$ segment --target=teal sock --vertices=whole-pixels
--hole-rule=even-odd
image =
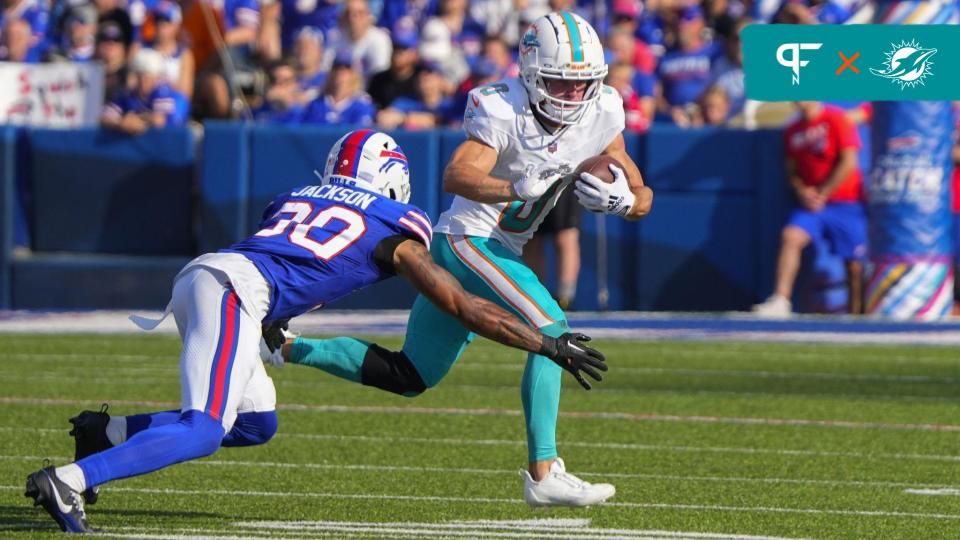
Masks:
[[[562,368],[547,357],[530,353],[528,357],[521,384],[521,395],[525,414],[529,461],[533,462],[557,458],[556,439],[556,427],[559,408]],[[565,320],[542,328],[541,332],[552,337],[557,337],[569,330]]]
[[[359,383],[361,382],[361,371],[365,356],[370,345],[368,342],[348,337],[341,337],[330,339],[310,339],[299,337],[292,344],[289,362],[314,367],[341,378]]]

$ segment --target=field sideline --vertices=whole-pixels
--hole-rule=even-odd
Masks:
[[[280,434],[265,447],[223,450],[208,459],[106,486],[98,504],[88,508],[91,523],[115,538],[526,538],[960,538],[960,366],[953,348],[938,347],[639,340],[599,339],[611,367],[607,380],[588,393],[566,378],[559,431],[560,451],[573,473],[618,485],[613,504],[578,510],[530,510],[522,503],[519,470],[526,460],[518,388],[523,355],[479,340],[440,386],[412,401],[337,380],[299,365],[272,371],[280,397]],[[119,415],[178,406],[177,339],[169,334],[84,334],[61,336],[14,333],[7,327],[0,337],[0,400],[6,413],[0,421],[0,536],[7,538],[60,538],[51,520],[23,496],[23,478],[48,458],[60,464],[73,454],[67,417],[107,401]],[[957,333],[956,325],[947,325],[936,342],[914,333],[917,343],[940,343]],[[397,347],[401,338],[389,335],[378,342]]]

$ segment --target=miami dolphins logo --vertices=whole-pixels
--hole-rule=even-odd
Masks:
[[[899,44],[891,44],[892,50],[886,54],[886,59],[883,69],[870,68],[870,72],[877,76],[884,77],[900,85],[901,90],[907,87],[913,87],[924,84],[924,79],[933,74],[932,69],[933,63],[930,59],[938,50],[934,48],[924,49],[913,39],[909,42],[903,41]]]

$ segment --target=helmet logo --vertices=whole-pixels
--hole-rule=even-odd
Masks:
[[[526,54],[535,48],[539,48],[541,44],[538,38],[538,33],[537,26],[532,25],[523,36],[520,44],[521,54]]]

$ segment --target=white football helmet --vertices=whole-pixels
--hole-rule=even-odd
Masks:
[[[381,132],[369,129],[360,129],[348,133],[338,140],[329,152],[322,179],[322,185],[332,184],[353,185],[368,190],[380,193],[392,199],[405,203],[410,199],[410,186],[408,160],[402,150],[391,136]]]
[[[563,125],[575,124],[581,119],[586,111],[599,97],[601,84],[608,71],[601,40],[593,27],[577,14],[563,11],[551,13],[535,20],[522,36],[519,48],[520,58],[520,77],[529,97],[531,105],[536,111],[550,120]],[[582,100],[574,101],[558,98],[548,92],[545,79],[573,80],[588,81],[587,88]]]

